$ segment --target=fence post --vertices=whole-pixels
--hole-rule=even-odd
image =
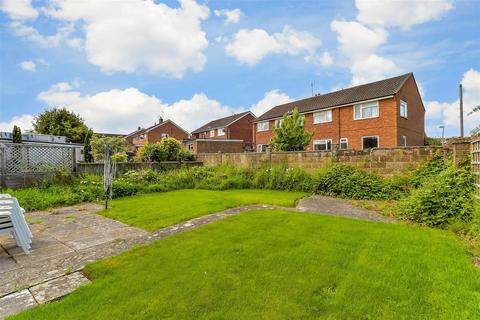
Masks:
[[[76,148],[74,147],[70,148],[72,149],[72,172],[76,172],[77,171],[76,164]]]
[[[472,139],[471,144],[471,151],[472,155],[471,159],[474,178],[475,191],[475,195],[479,200],[480,198],[480,138],[476,138],[478,139]]]
[[[5,147],[4,145],[0,145],[0,187],[2,188],[6,188],[6,166],[5,151]]]

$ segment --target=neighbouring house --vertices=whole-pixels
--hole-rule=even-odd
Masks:
[[[424,146],[424,132],[425,110],[413,73],[408,74],[324,94],[318,94],[312,97],[276,106],[254,120],[253,132],[255,151],[264,152],[273,136],[272,127],[281,125],[282,116],[292,112],[295,107],[305,116],[305,127],[307,132],[314,132],[314,136],[306,150],[313,151],[330,151],[335,144],[340,149],[366,149],[380,147],[413,146]]]
[[[226,152],[240,152],[252,150],[253,138],[251,127],[255,116],[251,111],[245,112],[214,120],[193,131],[191,139],[185,141],[184,144],[193,154],[203,153]]]
[[[72,147],[75,151],[75,161],[80,162],[84,161],[84,145],[76,143],[68,143],[65,136],[59,136],[43,134],[33,133],[22,133],[22,144],[27,145],[40,145],[62,147]],[[0,132],[0,145],[2,141],[3,142],[11,143],[13,139],[13,136],[11,132]]]
[[[167,137],[171,137],[176,139],[182,141],[189,138],[189,133],[181,127],[171,120],[164,121],[161,117],[158,123],[156,123],[152,126],[147,128],[139,128],[135,131],[125,136],[127,143],[127,150],[130,151],[136,152],[136,150],[146,144],[159,142],[163,138]]]

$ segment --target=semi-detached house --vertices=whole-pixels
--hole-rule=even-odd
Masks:
[[[403,75],[325,94],[318,94],[312,97],[277,106],[271,109],[253,121],[254,148],[259,152],[265,151],[269,142],[273,137],[272,127],[281,125],[281,119],[284,115],[292,112],[295,107],[305,116],[305,127],[307,132],[314,132],[314,136],[306,150],[313,151],[331,150],[333,145],[337,145],[341,149],[364,149],[377,147],[424,146],[424,126],[425,110],[413,73]]]

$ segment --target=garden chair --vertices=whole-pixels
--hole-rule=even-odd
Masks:
[[[24,216],[24,210],[20,206],[17,199],[7,194],[0,194],[0,233],[6,233],[12,236],[15,240],[17,245],[22,248],[22,249],[25,254],[29,254],[30,245],[32,241],[32,235]]]

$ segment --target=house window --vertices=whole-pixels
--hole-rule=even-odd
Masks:
[[[362,137],[362,149],[366,149],[377,148],[379,147],[379,137],[377,136],[364,136],[366,137]]]
[[[218,131],[218,136],[222,136],[226,134],[225,133],[224,128],[219,128]]]
[[[327,110],[323,111],[317,112],[313,114],[313,123],[316,124],[328,122],[331,122],[332,120],[332,110]]]
[[[214,137],[215,135],[215,130],[210,130],[210,137]]]
[[[314,151],[326,151],[331,150],[332,139],[323,139],[321,140],[314,140],[313,143]]]
[[[406,136],[402,136],[402,146],[407,146],[407,137]]]
[[[348,139],[346,138],[341,138],[340,141],[340,149],[348,149]]]
[[[406,102],[401,100],[400,103],[400,116],[404,118],[407,118],[408,110],[408,106]]]
[[[167,138],[170,136],[166,133],[162,133],[161,136],[163,138]]]
[[[266,122],[259,122],[257,125],[257,130],[258,132],[265,131],[269,130],[269,125],[268,121],[264,121]]]
[[[280,128],[281,127],[283,123],[283,119],[279,119],[275,120],[275,126],[276,128]]]
[[[378,117],[379,115],[379,110],[378,101],[373,101],[375,102],[371,102],[360,104],[358,104],[354,106],[354,120],[373,118]]]
[[[257,147],[257,152],[266,152],[268,145],[266,144],[258,144]]]
[[[191,151],[193,150],[193,144],[191,143],[189,144],[188,145],[188,150]]]

